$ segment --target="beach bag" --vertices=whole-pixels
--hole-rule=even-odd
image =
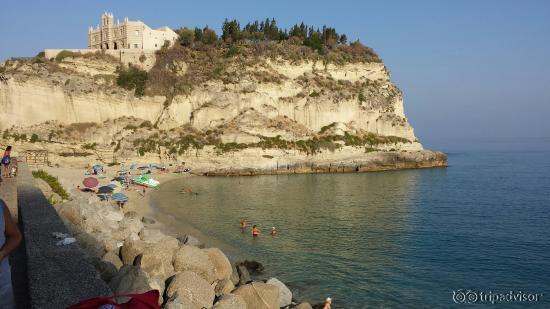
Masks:
[[[1,164],[6,165],[8,165],[10,162],[11,161],[10,156],[6,155],[2,158],[1,163]]]
[[[116,295],[108,297],[102,297],[94,298],[82,301],[77,304],[67,308],[68,309],[161,309],[158,303],[159,295],[159,291],[155,290],[152,290],[142,294],[136,294]],[[129,297],[130,299],[128,302],[120,304],[113,301],[113,299],[118,297]]]

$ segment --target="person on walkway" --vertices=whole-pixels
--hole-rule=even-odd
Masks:
[[[4,175],[5,177],[9,177],[10,169],[11,158],[11,154],[12,146],[7,146],[5,150],[0,163],[4,166]]]
[[[327,297],[324,303],[323,309],[331,309],[332,299],[329,297]]]
[[[17,226],[11,217],[10,211],[4,201],[0,198],[0,308],[15,309],[15,304],[12,284],[11,281],[11,272],[8,258],[10,253],[14,251],[21,241],[22,237],[20,232]],[[0,186],[1,184],[1,177],[0,179]]]
[[[258,237],[260,233],[260,231],[257,227],[256,225],[253,225],[252,229],[252,233],[253,237]]]

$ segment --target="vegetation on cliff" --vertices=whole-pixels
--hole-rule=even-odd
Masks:
[[[38,178],[44,180],[51,188],[53,192],[57,194],[63,199],[68,199],[69,195],[65,190],[56,177],[49,174],[46,171],[42,170],[36,170],[38,171],[33,171],[32,174],[34,178]]]

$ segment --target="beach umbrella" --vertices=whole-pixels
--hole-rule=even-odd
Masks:
[[[114,200],[120,201],[125,200],[129,199],[128,198],[128,196],[122,193],[114,193],[116,194],[112,194],[111,198]]]
[[[109,194],[113,193],[114,189],[112,187],[108,186],[103,186],[98,188],[97,194]]]
[[[96,187],[99,183],[98,179],[97,179],[93,177],[88,177],[84,179],[82,183],[83,183],[84,187],[88,188],[92,188]]]

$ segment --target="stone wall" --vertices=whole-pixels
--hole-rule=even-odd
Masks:
[[[131,64],[139,67],[145,70],[150,70],[154,65],[156,60],[155,53],[155,49],[127,49],[111,50],[89,49],[44,49],[45,58],[50,59],[55,58],[60,52],[64,50],[83,54],[99,52],[103,52],[116,58],[122,63],[126,65]],[[142,55],[145,56],[145,60],[141,62],[140,58]]]
[[[88,261],[86,255],[77,243],[63,246],[57,246],[57,239],[53,237],[52,232],[68,233],[67,229],[55,210],[42,193],[34,184],[32,175],[25,163],[19,163],[19,174],[17,178],[17,189],[18,195],[19,217],[24,237],[24,248],[28,288],[28,308],[65,308],[82,300],[95,297],[112,295],[111,291],[105,282],[101,280],[97,271]],[[21,273],[21,268],[16,268],[13,273]]]

